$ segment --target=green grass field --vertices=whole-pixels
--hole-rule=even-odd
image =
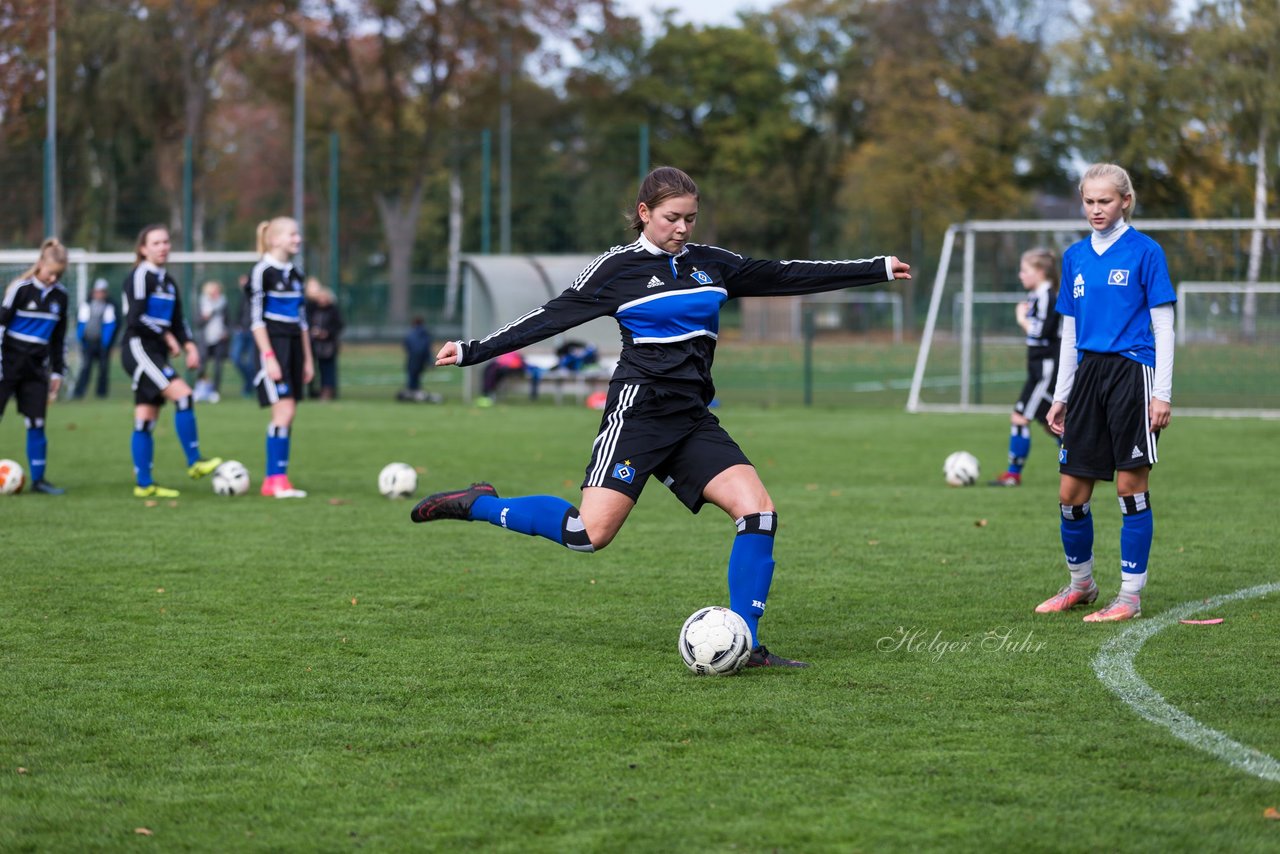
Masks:
[[[511,851],[1278,850],[1280,822],[1263,819],[1280,788],[1145,721],[1094,676],[1094,656],[1126,626],[1082,624],[1079,614],[1036,617],[1031,608],[1063,583],[1052,445],[1038,433],[1022,489],[947,489],[940,462],[952,449],[976,452],[988,477],[1002,466],[1008,427],[1005,416],[904,415],[897,404],[828,408],[722,406],[719,416],[759,467],[779,509],[778,568],[762,635],[780,653],[813,661],[811,670],[698,679],[683,669],[674,645],[681,622],[698,606],[727,602],[724,573],[734,526],[713,508],[695,517],[652,484],[616,543],[591,557],[480,524],[410,525],[408,506],[376,494],[378,468],[396,459],[423,467],[423,492],[489,478],[505,493],[552,492],[573,499],[599,415],[577,406],[408,406],[389,401],[398,362],[388,350],[372,352],[351,372],[348,399],[301,409],[290,474],[312,496],[300,502],[221,498],[186,479],[167,410],[156,437],[158,482],[185,487],[181,499],[149,507],[130,497],[130,407],[122,392],[107,402],[59,404],[50,415],[50,476],[68,496],[0,498],[0,669],[0,850],[461,850]],[[1276,581],[1277,422],[1178,419],[1176,409],[1152,488],[1157,527],[1144,622],[1186,603]],[[1143,645],[1135,664],[1146,682],[1186,715],[1269,757],[1280,757],[1280,593],[1216,607],[1220,626],[1171,625]],[[204,449],[262,471],[264,413],[240,399],[198,409]],[[1108,598],[1118,586],[1118,509],[1104,485],[1095,498],[1099,579]],[[11,410],[0,426],[0,455],[24,460],[21,420]]]

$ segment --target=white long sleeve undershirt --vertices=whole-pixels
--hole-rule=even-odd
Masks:
[[[1171,302],[1150,308],[1150,312],[1155,348],[1155,363],[1152,396],[1165,402],[1171,402],[1171,395],[1174,355],[1174,308]],[[1054,401],[1066,403],[1070,397],[1079,358],[1076,346],[1075,317],[1064,315],[1061,319],[1061,346]]]

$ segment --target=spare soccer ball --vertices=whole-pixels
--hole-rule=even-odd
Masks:
[[[685,621],[679,636],[678,647],[685,665],[694,673],[700,675],[730,675],[740,670],[747,663],[753,644],[752,635],[744,619],[730,609],[718,606],[710,606],[698,610]]]
[[[22,466],[14,460],[8,459],[0,459],[0,495],[6,495],[20,493],[25,483],[25,472]]]
[[[979,462],[975,456],[965,451],[958,451],[949,455],[944,462],[943,471],[947,483],[952,486],[969,486],[976,483],[980,473]]]
[[[400,462],[395,462],[389,464],[382,469],[378,477],[378,488],[382,495],[391,499],[410,497],[416,493],[418,476],[416,470],[410,465]]]
[[[243,464],[234,460],[229,460],[219,465],[212,475],[212,487],[214,492],[219,495],[234,496],[247,494],[250,487],[250,474]]]

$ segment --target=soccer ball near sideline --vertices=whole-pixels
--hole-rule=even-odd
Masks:
[[[944,462],[943,471],[947,484],[958,487],[974,485],[977,481],[980,473],[979,460],[972,454],[965,451],[958,451],[949,455]]]
[[[0,495],[18,494],[25,484],[25,470],[19,463],[10,459],[0,459]]]
[[[214,492],[219,495],[232,496],[244,495],[249,491],[251,478],[249,472],[243,464],[234,460],[229,460],[219,465],[212,475],[212,487]]]
[[[394,462],[385,466],[378,475],[378,488],[383,496],[393,499],[411,497],[416,493],[418,480],[417,471],[411,466],[402,462]]]
[[[678,647],[684,663],[694,673],[700,675],[730,675],[739,671],[747,662],[753,645],[751,633],[744,619],[732,610],[718,606],[700,608],[685,621],[679,636]]]

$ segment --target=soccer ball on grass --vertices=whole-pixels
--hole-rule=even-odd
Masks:
[[[744,619],[732,610],[718,606],[700,608],[688,618],[680,631],[678,647],[684,663],[694,673],[700,675],[730,675],[740,670],[747,663],[753,644],[752,635]]]
[[[244,495],[249,491],[251,478],[249,472],[243,464],[234,460],[229,460],[219,465],[212,475],[212,487],[214,492],[219,495],[232,496]]]
[[[20,493],[25,483],[25,472],[22,466],[14,460],[8,459],[0,459],[0,495],[6,495]]]
[[[411,466],[402,462],[394,462],[385,466],[378,475],[378,487],[381,494],[390,499],[411,497],[416,493],[418,480],[417,471]]]
[[[947,484],[958,487],[972,485],[976,483],[980,474],[979,461],[973,454],[965,451],[958,451],[949,455],[944,462],[943,471]]]

